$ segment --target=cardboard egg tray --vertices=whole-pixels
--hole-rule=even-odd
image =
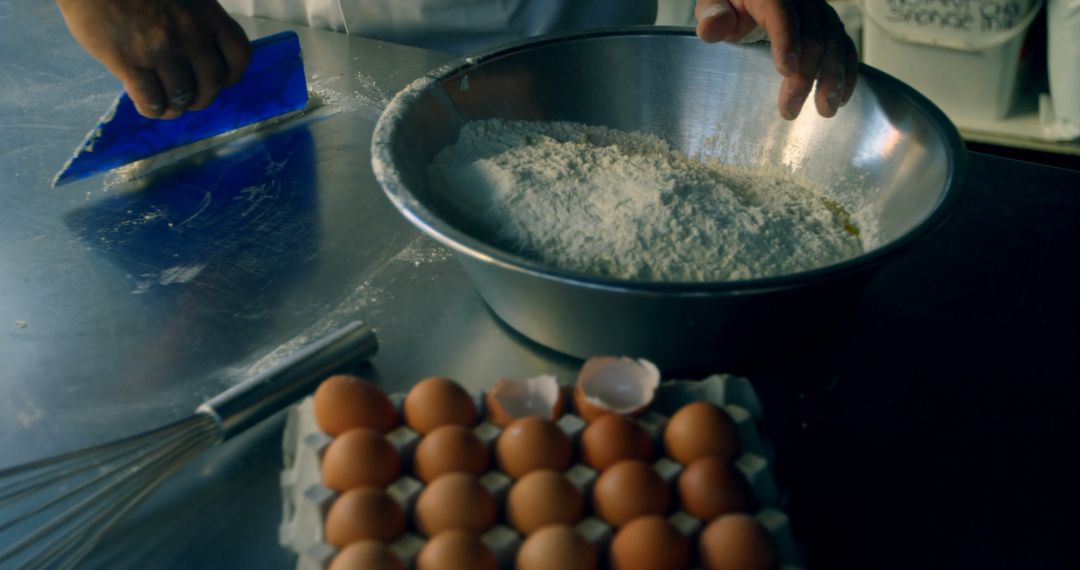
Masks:
[[[744,378],[727,375],[715,375],[701,381],[665,381],[660,384],[655,399],[646,413],[636,419],[653,440],[654,450],[662,450],[662,436],[668,417],[688,402],[705,400],[723,407],[736,423],[744,452],[734,463],[746,478],[760,507],[754,516],[774,537],[781,570],[800,570],[800,559],[783,506],[784,498],[777,488],[771,469],[773,450],[760,435],[757,425],[761,418],[760,404],[749,382]],[[289,410],[284,436],[284,467],[281,477],[283,516],[279,531],[279,543],[298,554],[297,570],[325,570],[338,550],[324,541],[323,524],[328,511],[338,493],[324,486],[321,480],[321,457],[333,438],[320,431],[315,421],[313,399],[309,397]],[[386,435],[403,459],[403,474],[385,489],[399,503],[411,524],[413,509],[424,484],[412,474],[412,458],[421,435],[404,425]],[[481,537],[497,556],[501,568],[512,569],[515,557],[524,537],[508,524],[500,520]],[[588,505],[585,516],[575,527],[579,534],[593,545],[602,562],[616,529],[588,511]],[[411,525],[402,537],[389,546],[407,566],[412,569],[426,539]],[[579,489],[589,506],[592,484],[600,474],[583,463],[575,463],[562,474]],[[481,481],[493,495],[501,510],[514,479],[496,470],[492,459],[492,469],[481,477]],[[671,524],[693,540],[704,525],[702,521],[681,510],[667,516]],[[674,485],[683,467],[665,456],[653,461],[653,468],[671,486],[673,502],[678,503]],[[580,436],[587,424],[583,419],[567,412],[556,422],[573,443],[575,457]],[[502,428],[483,421],[473,431],[486,445],[490,454]],[[486,417],[482,394],[473,394],[481,418]],[[405,394],[393,394],[389,396],[400,413]]]

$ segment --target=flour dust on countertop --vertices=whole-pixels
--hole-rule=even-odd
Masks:
[[[649,281],[696,282],[751,279],[800,272],[849,259],[864,251],[859,232],[844,209],[824,193],[785,174],[738,168],[684,155],[656,136],[573,123],[484,120],[465,124],[456,143],[438,153],[428,171],[437,210],[475,237],[509,252],[563,269],[599,276]]]

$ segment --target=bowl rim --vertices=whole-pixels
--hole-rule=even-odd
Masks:
[[[913,88],[885,72],[860,62],[859,73],[894,90],[927,118],[929,123],[940,136],[947,155],[948,170],[943,193],[927,217],[895,239],[873,250],[840,262],[800,272],[752,279],[696,282],[646,281],[592,275],[587,273],[562,269],[499,249],[459,230],[424,205],[403,182],[394,161],[393,141],[402,116],[414,102],[447,79],[490,61],[551,44],[610,37],[655,36],[696,37],[693,29],[667,26],[617,26],[581,31],[557,32],[510,43],[457,58],[437,67],[399,91],[381,113],[373,132],[371,150],[373,173],[391,202],[416,227],[458,253],[500,268],[570,285],[615,292],[665,296],[747,295],[814,285],[871,269],[940,228],[955,209],[966,187],[967,151],[958,130],[941,109]],[[718,44],[733,47],[737,44]]]

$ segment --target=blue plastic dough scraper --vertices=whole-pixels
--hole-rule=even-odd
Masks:
[[[294,111],[304,108],[309,100],[299,40],[294,32],[287,31],[253,40],[251,60],[240,81],[221,90],[212,104],[201,111],[190,111],[173,120],[149,119],[139,115],[127,93],[122,93],[53,179],[54,187],[99,173]]]

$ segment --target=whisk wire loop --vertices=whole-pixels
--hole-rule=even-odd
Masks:
[[[60,568],[71,567],[87,552],[126,514],[139,505],[155,489],[196,455],[215,443],[215,433],[206,431],[195,431],[182,441],[178,442],[170,453],[155,453],[143,469],[129,468],[126,475],[112,484],[110,492],[102,497],[105,502],[99,511],[72,527],[57,540],[52,541],[36,558],[37,564],[31,568],[47,568],[55,565]]]
[[[240,433],[302,397],[327,375],[355,367],[375,353],[379,344],[370,328],[353,322],[305,348],[273,370],[251,377],[200,405],[193,416],[146,433],[14,467],[0,469],[0,569],[72,568],[127,514],[138,506],[151,492],[203,451]]]
[[[68,549],[67,544],[85,540],[89,531],[96,528],[95,534],[103,534],[98,527],[118,509],[129,510],[136,495],[143,497],[194,455],[216,443],[220,438],[216,422],[201,413],[189,418],[135,438],[125,438],[122,446],[110,444],[96,448],[124,449],[124,453],[112,453],[109,460],[97,461],[89,467],[80,466],[86,455],[80,452],[64,455],[62,464],[70,464],[70,468],[54,469],[58,461],[41,462],[20,468],[20,474],[33,475],[33,467],[39,466],[53,472],[54,483],[60,474],[85,474],[84,480],[76,480],[75,484],[58,486],[52,493],[32,493],[21,491],[12,511],[17,512],[0,525],[0,533],[44,519],[48,520],[0,553],[0,564],[20,559],[20,567],[47,567]]]

